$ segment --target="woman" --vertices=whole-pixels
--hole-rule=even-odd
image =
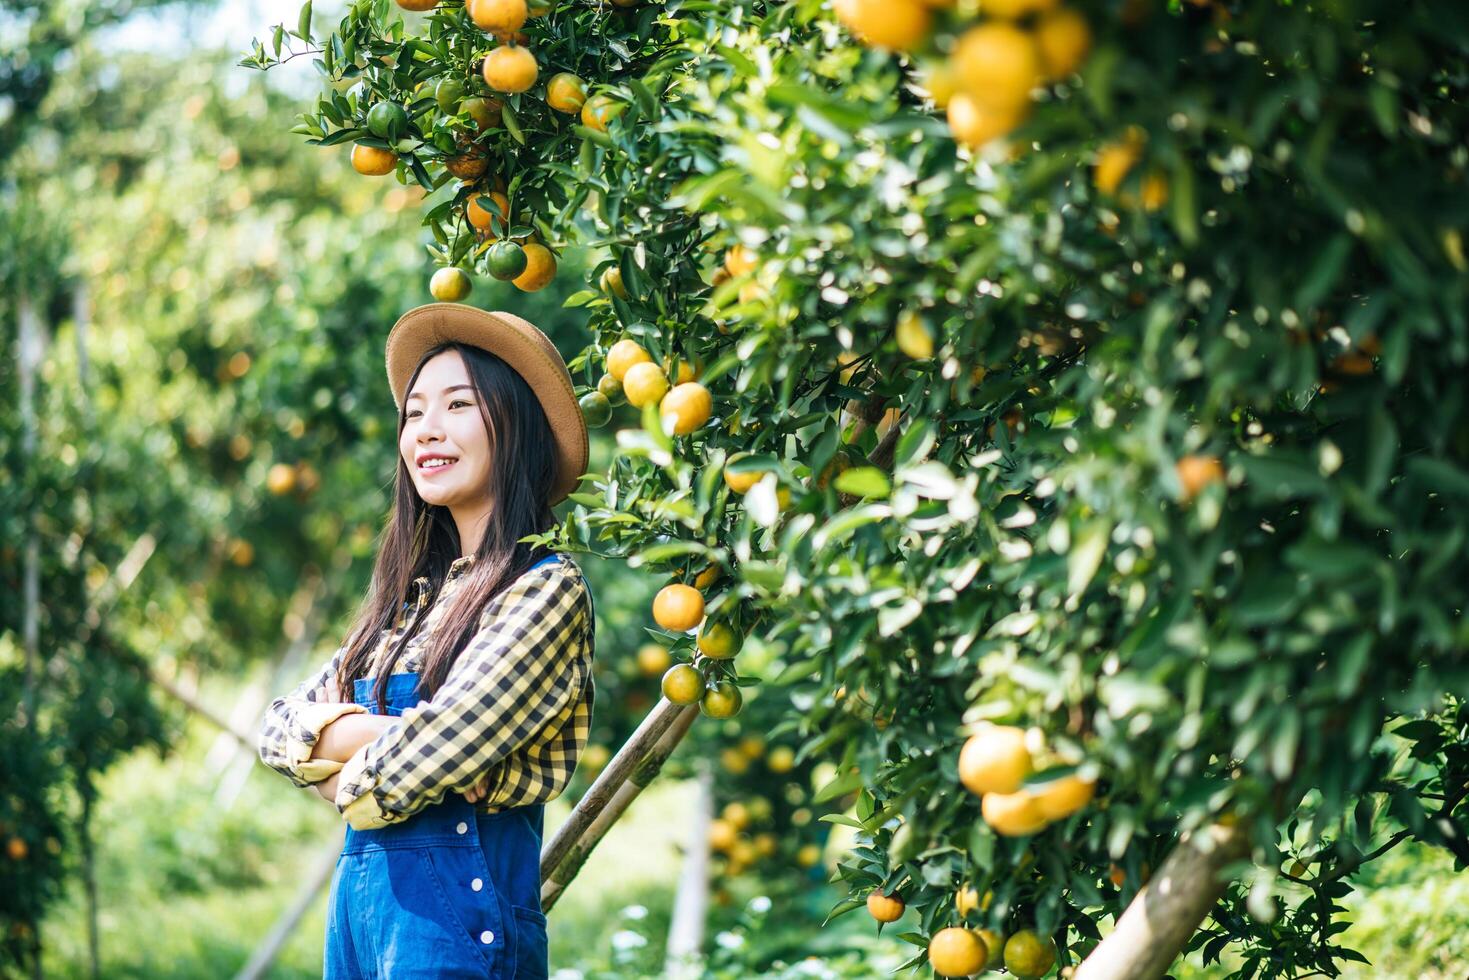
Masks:
[[[586,582],[572,561],[521,541],[553,524],[552,506],[573,490],[587,464],[587,434],[565,363],[545,335],[518,316],[441,303],[419,307],[402,316],[387,338],[387,372],[399,414],[399,449],[394,510],[382,538],[368,596],[347,641],[317,673],[266,710],[258,745],[263,762],[333,803],[350,826],[329,899],[324,973],[327,978],[545,978],[548,972],[545,919],[539,908],[542,805],[563,791],[586,741],[592,705],[593,610]]]

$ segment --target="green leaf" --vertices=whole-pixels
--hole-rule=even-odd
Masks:
[[[311,38],[312,0],[308,0],[300,10],[296,35],[302,40],[309,43]]]
[[[866,498],[885,498],[889,496],[892,488],[886,474],[880,469],[873,467],[855,467],[839,473],[833,483],[838,492]]]

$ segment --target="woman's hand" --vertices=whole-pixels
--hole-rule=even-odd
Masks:
[[[462,794],[466,801],[474,805],[487,797],[489,786],[489,775],[483,777],[473,786]]]

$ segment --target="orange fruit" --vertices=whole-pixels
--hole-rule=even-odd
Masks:
[[[1058,0],[982,0],[981,12],[986,16],[1010,19],[1019,19],[1032,14],[1050,10],[1057,6]]]
[[[664,364],[665,373],[670,375],[676,386],[699,380],[703,367],[702,362],[697,361],[693,363],[685,359],[679,358],[676,367],[672,362],[673,358],[667,358]]]
[[[971,736],[961,750],[958,765],[960,782],[975,795],[994,793],[1014,793],[1020,789],[1023,780],[1032,771],[1032,761],[1025,743],[1023,730],[1013,726],[990,725]]]
[[[796,862],[800,867],[809,869],[820,862],[822,853],[820,847],[814,844],[805,844],[797,851]]]
[[[954,95],[959,91],[957,78],[951,64],[946,61],[938,64],[927,67],[920,76],[923,89],[938,108],[946,108]]]
[[[651,359],[646,350],[635,341],[627,338],[618,341],[608,350],[605,361],[608,374],[625,385],[625,377],[629,369],[638,363],[650,363]]]
[[[599,428],[611,420],[612,405],[605,395],[596,390],[585,393],[578,399],[578,403],[588,427]]]
[[[1015,108],[999,108],[987,105],[976,99],[968,93],[962,91],[953,95],[947,106],[947,120],[952,134],[955,140],[969,147],[976,148],[1007,135],[1020,125],[1028,114],[1028,103]]]
[[[460,302],[472,291],[472,282],[466,273],[454,266],[438,269],[431,278],[430,291],[434,299],[441,302]]]
[[[466,9],[476,26],[485,31],[500,36],[508,35],[520,30],[529,16],[529,12],[526,0],[468,0]]]
[[[639,647],[636,654],[636,659],[639,670],[644,676],[656,676],[664,673],[669,668],[671,659],[667,649],[659,643],[646,643]]]
[[[1060,820],[1080,810],[1090,802],[1095,792],[1095,783],[1073,773],[1046,783],[1030,786],[1029,790],[1035,801],[1041,815],[1049,821]]]
[[[23,861],[28,857],[29,849],[27,842],[20,837],[12,836],[7,841],[7,856],[13,861]]]
[[[296,486],[296,471],[294,467],[284,463],[277,463],[270,467],[266,479],[266,486],[271,494],[279,496],[290,492]]]
[[[1006,794],[991,792],[985,793],[981,800],[981,811],[983,819],[997,833],[1003,836],[1027,836],[1045,828],[1047,821],[1040,811],[1034,796],[1026,791],[1020,791]]]
[[[906,310],[898,316],[895,332],[896,343],[901,351],[909,357],[918,360],[932,358],[935,349],[934,338],[930,329],[918,314],[910,310]]]
[[[676,583],[666,586],[657,593],[653,602],[653,617],[660,627],[673,632],[685,632],[698,626],[704,616],[704,600],[701,594],[690,586]]]
[[[708,389],[698,382],[688,382],[674,387],[663,396],[660,405],[660,416],[666,429],[671,426],[674,435],[688,435],[707,423],[712,413],[712,397]],[[666,379],[658,368],[659,376]]]
[[[436,7],[438,0],[396,0],[398,6],[403,9],[415,12],[423,12],[431,10]]]
[[[569,114],[579,113],[587,99],[584,81],[576,75],[568,72],[561,72],[552,76],[547,82],[546,95],[546,102],[554,110]]]
[[[713,849],[721,851],[729,851],[738,841],[738,831],[725,820],[717,818],[710,822],[708,837],[710,845]]]
[[[1224,482],[1225,476],[1224,469],[1218,457],[1207,455],[1188,455],[1178,460],[1175,467],[1177,477],[1181,485],[1184,499],[1190,500],[1211,484]]]
[[[1139,196],[1142,207],[1148,211],[1158,211],[1168,202],[1170,186],[1167,177],[1159,171],[1151,171],[1142,178]]]
[[[513,93],[526,91],[535,83],[538,73],[538,67],[534,57],[528,49],[517,45],[503,45],[492,50],[484,59],[483,76],[486,83],[495,91]]]
[[[1064,78],[1079,69],[1090,50],[1092,41],[1090,29],[1084,16],[1074,9],[1068,7],[1047,12],[1036,25],[1035,36],[1042,64],[1047,77],[1051,79]]]
[[[629,294],[624,284],[621,269],[614,265],[604,271],[599,280],[599,286],[602,292],[607,295],[614,295],[622,299],[627,299]]]
[[[1099,149],[1093,172],[1093,186],[1104,194],[1113,195],[1141,155],[1144,140],[1143,131],[1136,127],[1130,127],[1122,139],[1109,143]]]
[[[749,810],[742,802],[732,801],[725,806],[720,815],[722,819],[729,823],[737,830],[744,830],[751,824],[751,816]]]
[[[622,377],[624,392],[630,404],[638,408],[658,403],[668,391],[668,380],[658,365],[649,360],[632,365]]]
[[[503,103],[497,99],[474,96],[462,101],[459,106],[460,113],[468,115],[480,133],[502,122]]]
[[[719,756],[721,765],[725,770],[734,775],[743,775],[749,768],[749,760],[735,748],[726,748],[721,751]]]
[[[1000,21],[988,21],[971,28],[960,37],[952,57],[952,62],[961,87],[971,98],[988,107],[1015,111],[1029,100],[1029,93],[1043,77],[1039,49],[1030,34],[1011,24]]]
[[[930,941],[928,952],[930,965],[938,975],[946,977],[965,977],[978,972],[983,968],[989,954],[986,945],[977,932],[960,927],[947,927],[934,934]]]
[[[901,917],[905,910],[905,902],[897,895],[884,895],[880,889],[874,889],[868,896],[866,902],[867,909],[872,918],[881,923],[892,923]]]
[[[621,105],[605,94],[599,94],[589,97],[582,106],[580,116],[582,124],[590,129],[601,132],[606,132],[609,124],[621,111]]]
[[[962,918],[979,909],[979,894],[973,886],[966,884],[956,891],[955,898],[955,909],[958,915]]]
[[[358,173],[370,176],[382,176],[393,172],[397,162],[397,154],[385,149],[360,144],[354,144],[351,154],[351,164]]]
[[[899,51],[908,51],[922,44],[932,29],[933,16],[930,9],[916,0],[840,0],[834,8],[838,18],[864,43],[870,46]]]
[[[535,242],[528,242],[522,247],[526,257],[526,268],[521,274],[511,280],[516,287],[525,292],[533,292],[542,289],[554,279],[557,268],[555,256],[542,244]]]
[[[766,758],[766,766],[772,773],[783,774],[789,772],[794,768],[795,760],[795,751],[787,746],[778,746],[769,752]]]
[[[764,475],[764,470],[750,472],[734,473],[730,471],[729,465],[752,454],[746,452],[732,454],[727,460],[723,475],[726,484],[733,492],[742,495],[748,492]]]
[[[696,644],[700,652],[711,659],[728,659],[734,657],[742,647],[743,637],[729,623],[722,621],[706,621],[699,631]]]
[[[711,718],[720,719],[731,718],[738,714],[742,706],[742,695],[738,687],[728,680],[719,680],[709,687],[706,691],[700,703],[702,713]]]
[[[754,272],[758,266],[759,262],[757,254],[752,250],[741,244],[736,244],[727,250],[724,257],[724,268],[730,276],[739,276]]]
[[[477,231],[503,234],[507,228],[506,221],[510,213],[510,204],[507,196],[497,191],[473,191],[466,200],[465,210],[466,218]],[[490,199],[500,210],[499,216],[491,209],[484,206],[478,201],[481,197]]]
[[[1032,929],[1017,931],[1006,941],[1004,949],[1004,963],[1006,969],[1017,977],[1027,980],[1044,976],[1055,965],[1056,953],[1054,943],[1048,938],[1041,937]]]
[[[681,663],[673,666],[665,672],[661,682],[661,689],[663,696],[673,703],[679,705],[689,705],[699,702],[705,694],[705,682],[698,670],[689,664]]]

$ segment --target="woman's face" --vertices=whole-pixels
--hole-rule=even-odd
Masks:
[[[486,503],[489,491],[490,461],[489,439],[478,398],[460,354],[450,349],[435,356],[424,365],[406,399],[404,424],[400,439],[400,451],[420,496],[429,504],[454,508],[478,508]]]

